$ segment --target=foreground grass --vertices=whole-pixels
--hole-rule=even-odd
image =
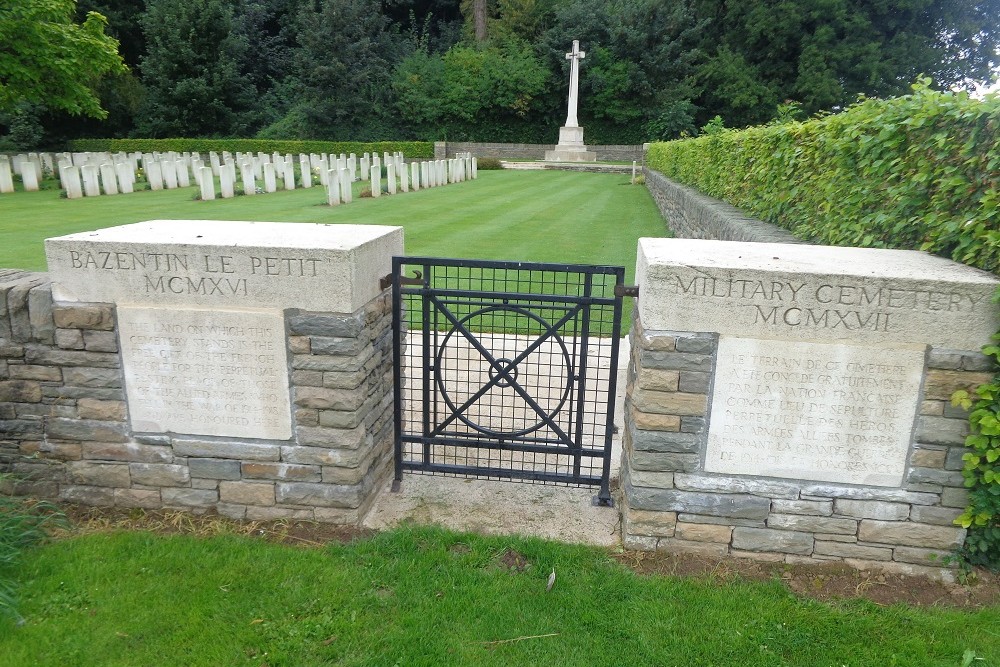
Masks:
[[[624,265],[632,276],[638,237],[666,235],[666,228],[646,188],[629,185],[629,176],[551,171],[480,171],[478,180],[375,199],[357,198],[363,185],[356,182],[353,203],[329,208],[322,187],[202,202],[193,200],[197,187],[72,200],[60,199],[58,190],[0,195],[0,267],[45,270],[44,238],[152,219],[207,219],[398,225],[404,226],[407,254],[466,258]]]
[[[999,610],[967,611],[878,606],[864,602],[829,604],[796,598],[780,585],[637,576],[595,550],[534,540],[460,535],[436,529],[408,529],[384,533],[369,540],[317,549],[295,548],[237,536],[206,538],[135,533],[97,534],[56,542],[32,552],[21,567],[23,626],[0,620],[0,665],[547,665],[959,665],[964,652],[971,649],[987,665],[1000,664]],[[553,568],[558,573],[554,589],[546,593],[546,581]]]

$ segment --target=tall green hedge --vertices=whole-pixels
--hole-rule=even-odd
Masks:
[[[362,154],[368,152],[380,153],[401,151],[407,158],[434,158],[434,144],[429,142],[391,141],[367,143],[359,142],[338,142],[303,140],[218,139],[180,139],[78,139],[70,142],[70,150],[78,152],[166,152],[170,151],[181,152],[256,152],[292,154],[349,153]]]
[[[785,227],[801,238],[829,245],[922,249],[994,272],[1000,271],[1000,95],[979,101],[960,93],[932,91],[925,80],[915,85],[911,95],[885,100],[866,99],[838,114],[802,122],[729,131],[650,146],[648,166],[707,194],[725,200],[759,218]]]

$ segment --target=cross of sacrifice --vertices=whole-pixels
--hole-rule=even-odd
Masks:
[[[579,40],[574,40],[572,44],[572,51],[565,54],[566,59],[571,61],[569,94],[568,103],[568,113],[565,127],[578,127],[577,111],[578,101],[579,65],[579,61],[585,58],[585,52],[579,49]]]

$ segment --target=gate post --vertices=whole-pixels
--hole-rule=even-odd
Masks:
[[[45,243],[52,287],[40,276],[15,272],[0,284],[0,332],[0,350],[6,350],[11,380],[0,385],[0,471],[9,467],[35,484],[23,490],[85,504],[214,511],[231,518],[256,520],[305,519],[348,524],[361,520],[389,471],[392,453],[392,362],[390,293],[378,282],[404,248],[402,227],[251,222],[170,220],[145,222],[50,239]]]
[[[714,557],[735,556],[794,563],[840,560],[859,568],[949,578],[948,556],[963,543],[965,531],[953,523],[967,503],[961,470],[969,415],[948,401],[955,390],[973,390],[991,377],[992,361],[979,352],[1000,325],[1000,312],[990,299],[1000,282],[991,274],[938,257],[911,251],[680,239],[640,239],[636,275],[641,291],[632,334],[632,358],[628,377],[622,469],[623,538],[626,548],[690,552]]]

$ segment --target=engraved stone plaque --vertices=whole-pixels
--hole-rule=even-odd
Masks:
[[[926,348],[920,345],[881,347],[756,339],[720,336],[705,463],[705,471],[855,484],[896,487],[901,486],[916,412]]]
[[[133,430],[137,432],[169,432],[200,435],[285,440],[291,437],[291,425],[287,358],[284,340],[284,319],[279,311],[150,308],[118,306],[118,319],[129,409]]]

